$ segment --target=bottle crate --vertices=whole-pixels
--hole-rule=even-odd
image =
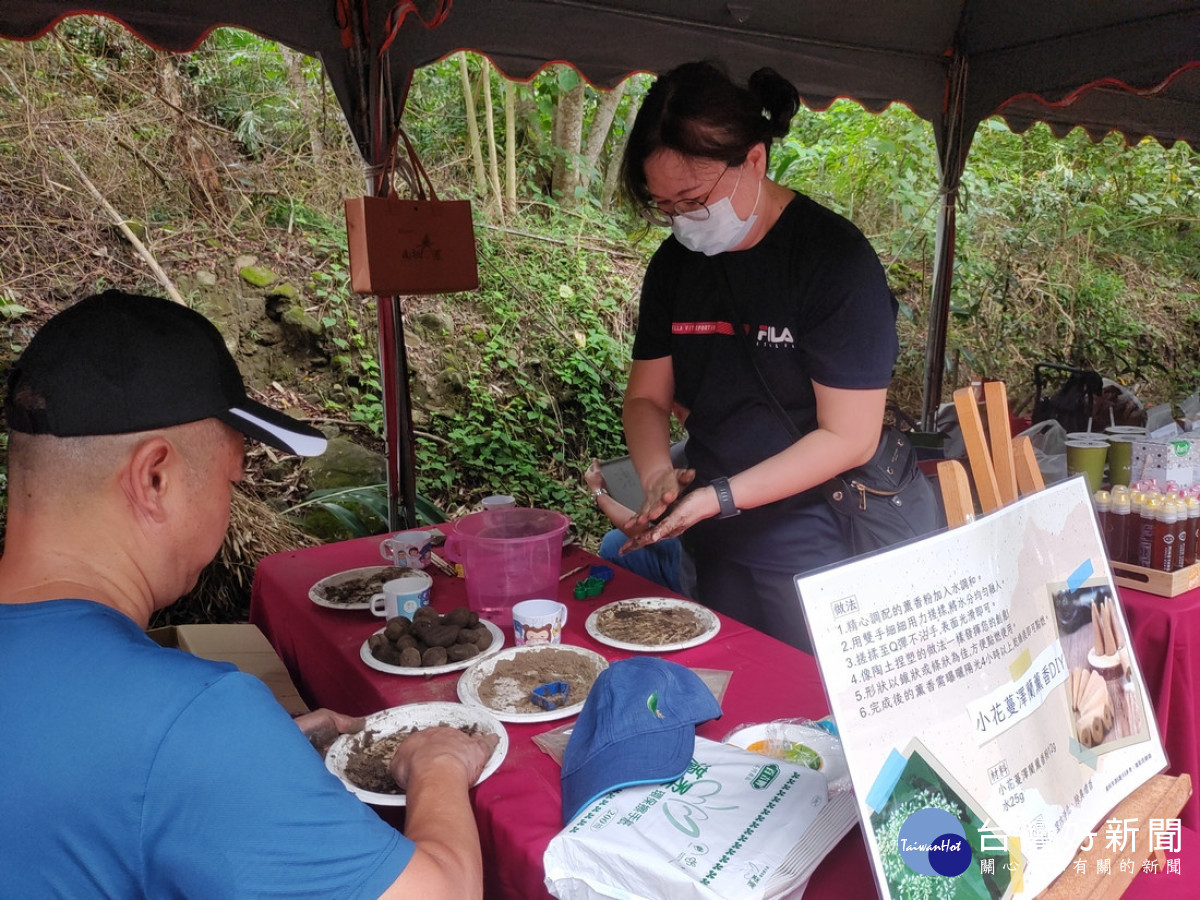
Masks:
[[[1124,563],[1112,561],[1110,565],[1117,584],[1165,597],[1174,597],[1200,586],[1200,562],[1171,572],[1162,571]]]

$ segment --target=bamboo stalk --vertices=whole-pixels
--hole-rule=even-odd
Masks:
[[[103,208],[141,258],[145,261],[159,282],[173,301],[183,306],[187,305],[169,277],[148,249],[127,225],[124,219],[107,200],[65,148],[60,145],[58,149],[62,157],[72,169],[80,181]]]

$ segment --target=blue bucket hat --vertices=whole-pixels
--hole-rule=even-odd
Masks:
[[[565,748],[561,777],[563,821],[568,822],[605,793],[627,786],[670,782],[683,775],[693,756],[696,725],[721,716],[722,710],[711,692],[700,677],[684,666],[655,657],[638,657],[612,663],[594,682]]]

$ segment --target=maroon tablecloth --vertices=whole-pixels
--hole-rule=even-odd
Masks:
[[[1195,782],[1200,773],[1200,629],[1200,588],[1172,598],[1163,597],[1126,587],[1119,587],[1118,594],[1131,631],[1131,641],[1150,696],[1172,774],[1189,773]],[[1183,825],[1200,831],[1200,797],[1194,792],[1181,817]]]
[[[254,579],[250,617],[275,647],[309,705],[359,715],[406,703],[456,700],[458,672],[428,677],[405,677],[378,672],[362,662],[359,648],[383,622],[368,611],[327,609],[309,601],[308,588],[322,577],[347,569],[381,563],[377,548],[380,536],[273,555],[261,560]],[[506,723],[511,749],[500,769],[474,790],[474,806],[484,852],[488,900],[536,900],[550,897],[544,886],[542,856],[551,838],[561,829],[559,765],[532,741],[533,736],[563,725],[562,720],[529,724]],[[724,717],[699,727],[701,736],[718,740],[739,725],[785,718],[819,718],[829,712],[816,661],[811,656],[725,617],[718,635],[706,644],[667,655],[688,667],[729,670],[733,673],[723,699]],[[864,841],[857,826],[831,852],[811,878],[804,900],[863,898],[877,895]],[[597,605],[621,598],[663,595],[662,588],[619,568],[601,596],[589,601],[574,600],[572,590],[585,571],[561,581],[558,598],[571,609],[563,640],[592,649],[613,660],[633,655],[595,642],[585,631],[584,620]],[[1126,897],[1194,897],[1196,890],[1184,888],[1187,875],[1140,876]],[[465,582],[432,568],[432,605],[443,611],[466,604]],[[562,571],[602,561],[573,546],[564,550]],[[402,822],[402,810],[386,809],[379,814],[397,826]],[[1186,853],[1200,835],[1185,831],[1183,839]],[[506,646],[512,645],[512,632],[506,633]]]

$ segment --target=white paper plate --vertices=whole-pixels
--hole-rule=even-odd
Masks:
[[[552,644],[514,647],[487,658],[476,661],[460,676],[457,686],[457,694],[464,704],[484,709],[500,720],[511,722],[533,722],[550,721],[569,717],[577,714],[583,706],[583,698],[557,709],[528,712],[514,707],[496,708],[484,704],[479,693],[482,682],[492,674],[499,663],[543,651],[563,651],[577,655],[592,662],[597,676],[608,666],[608,661],[601,655],[588,649],[568,644]],[[556,680],[552,673],[547,673],[546,681]]]
[[[502,724],[485,710],[450,702],[428,702],[389,708],[366,717],[366,728],[375,731],[382,737],[407,729],[422,729],[444,724],[454,727],[473,726],[498,735],[500,740],[476,783],[480,783],[496,771],[506,756],[509,745],[507,733]],[[355,734],[343,734],[333,742],[325,758],[327,768],[341,779],[345,787],[365,802],[385,806],[402,806],[406,804],[406,795],[378,793],[362,789],[351,782],[344,775],[345,768],[358,739]]]
[[[452,662],[437,666],[421,667],[408,667],[393,665],[380,661],[370,651],[369,638],[360,646],[360,657],[364,663],[375,670],[391,674],[410,676],[430,676],[463,670],[479,660],[498,653],[504,645],[504,635],[499,628],[489,621],[480,618],[480,625],[484,625],[492,635],[492,642],[487,649],[475,656],[459,662]],[[385,626],[372,634],[378,634],[385,630]]]
[[[411,572],[407,567],[398,567],[386,565],[377,565],[346,570],[322,578],[309,588],[309,599],[316,604],[330,609],[347,610],[370,610],[370,593],[362,601],[347,603],[338,603],[327,601],[325,592],[328,587],[339,585],[352,580],[375,577],[391,569],[403,569]],[[394,577],[401,577],[399,571]]]
[[[839,739],[819,726],[790,722],[771,722],[744,726],[727,735],[723,742],[749,750],[815,769],[825,775],[831,790],[848,786],[849,774],[847,762]]]
[[[645,597],[615,601],[598,608],[589,615],[585,623],[587,633],[601,643],[620,649],[635,651],[663,653],[684,649],[700,645],[712,639],[720,630],[720,620],[710,609],[691,601],[661,597]],[[667,644],[654,644],[623,641],[608,636],[599,630],[598,623],[602,612],[621,607],[651,611],[660,610],[683,609],[691,611],[701,623],[702,631],[692,638]]]

